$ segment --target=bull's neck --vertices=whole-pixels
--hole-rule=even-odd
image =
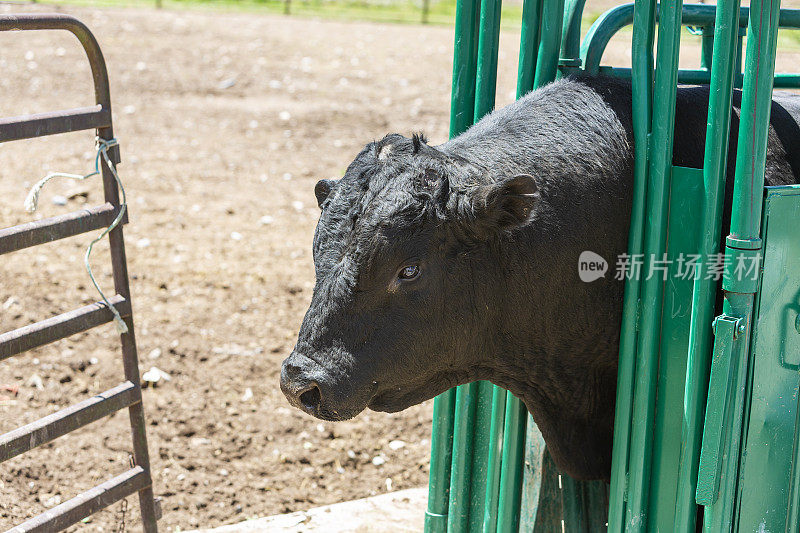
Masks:
[[[562,240],[533,231],[524,239],[506,243],[501,254],[504,274],[501,290],[505,297],[500,301],[507,311],[498,310],[495,326],[500,333],[490,358],[490,380],[510,390],[525,403],[542,431],[557,462],[575,476],[593,478],[606,476],[610,451],[615,394],[619,327],[614,317],[621,298],[620,284],[603,281],[585,283],[579,280],[577,258],[587,243],[571,243],[565,234]],[[571,231],[593,233],[578,223],[571,226]]]

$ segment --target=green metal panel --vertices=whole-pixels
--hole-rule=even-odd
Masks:
[[[702,221],[703,187],[702,170],[690,168],[672,167],[672,173],[668,220],[667,280],[665,285],[660,335],[660,352],[655,410],[652,466],[649,474],[650,490],[646,531],[672,531],[674,526],[681,452],[680,440],[682,417],[675,415],[683,411],[686,364],[691,316],[691,301],[694,281],[691,276],[685,276],[686,259],[697,253],[699,242],[698,228]]]
[[[763,273],[755,317],[750,369],[751,391],[749,417],[745,431],[739,487],[739,531],[798,531],[796,525],[789,529],[790,490],[793,486],[792,477],[798,470],[796,451],[798,435],[797,419],[800,394],[800,333],[797,326],[800,315],[800,238],[797,227],[800,216],[800,186],[769,188],[764,205],[764,242]]]

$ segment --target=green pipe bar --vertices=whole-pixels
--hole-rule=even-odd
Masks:
[[[678,71],[678,82],[682,84],[694,85],[705,84],[709,84],[711,80],[711,74],[709,71],[700,69],[687,69]],[[774,75],[774,88],[779,89],[793,89],[800,88],[800,75],[796,74],[779,73]],[[623,79],[631,79],[632,73],[630,68],[611,67],[601,66],[599,69],[599,74],[617,77]],[[741,74],[736,74],[734,87],[741,88],[743,77]]]
[[[710,71],[713,61],[713,48],[715,31],[714,27],[704,27],[699,29],[701,37],[701,70]]]
[[[455,398],[455,388],[435,397],[433,409],[433,417],[429,479],[428,503],[425,518],[425,531],[429,533],[445,533],[447,528],[447,513],[449,502],[449,486],[452,457],[452,450]]]
[[[562,25],[562,41],[560,55],[560,65],[562,69],[567,68],[577,70],[580,65],[581,28],[582,18],[586,0],[566,0],[564,12],[564,17]]]
[[[557,75],[559,53],[561,46],[561,38],[564,4],[564,0],[544,0],[542,10],[538,55],[537,57],[534,89],[538,88],[555,79]]]
[[[679,480],[675,522],[677,531],[690,531],[696,527],[697,509],[695,498],[709,373],[708,371],[712,347],[712,332],[708,325],[712,321],[717,290],[717,280],[702,274],[703,259],[719,252],[722,227],[722,212],[727,163],[734,75],[738,72],[740,0],[720,0],[714,26],[712,70],[703,172],[704,190],[703,220],[700,246],[697,252],[700,256],[699,273],[694,284],[684,400],[684,410],[681,439],[682,450],[679,468]]]
[[[489,463],[496,463],[492,466],[499,470],[500,454],[492,455],[491,441],[484,438],[492,426],[502,422],[491,419],[504,417],[504,412],[492,409],[493,385],[487,382],[479,382],[460,386],[456,398],[456,412],[464,415],[456,417],[454,432],[453,469],[451,473],[451,495],[448,516],[448,530],[461,531],[473,530],[483,522],[486,494],[477,490],[487,486]],[[499,36],[500,0],[482,0],[480,7],[480,15],[477,26],[477,56],[476,69],[473,81],[476,90],[472,121],[477,121],[494,107]]]
[[[644,221],[648,168],[648,143],[652,117],[653,49],[655,30],[655,2],[651,0],[636,0],[635,21],[632,43],[632,70],[636,73],[632,82],[632,102],[635,158],[634,165],[634,185],[629,233],[628,254],[634,257],[643,253],[644,237]],[[621,532],[625,530],[626,503],[635,375],[638,318],[640,303],[641,279],[637,276],[628,276],[625,281],[623,304],[623,319],[621,329],[613,444],[608,523],[610,532]]]
[[[580,56],[583,69],[590,74],[596,74],[600,72],[602,56],[611,38],[621,29],[634,23],[634,4],[624,4],[608,11],[598,18],[588,31],[581,46]],[[685,26],[710,27],[715,23],[715,5],[685,4],[683,8],[682,20],[681,24]],[[800,10],[794,9],[781,9],[779,17],[779,24],[780,28],[795,29],[800,28]],[[739,26],[743,28],[747,26],[750,14],[750,9],[742,6],[739,11]],[[658,21],[658,7],[655,15]],[[687,83],[693,83],[690,79]],[[614,73],[619,72],[616,68]]]
[[[527,411],[522,402],[508,391],[505,396],[505,421],[499,493],[500,497],[497,518],[497,529],[503,533],[518,530],[524,468],[520,468],[524,462],[526,439]],[[523,9],[516,97],[519,98],[537,87],[535,79],[539,58],[546,57],[542,55],[540,39],[542,32],[541,26],[544,0],[524,0]]]
[[[470,491],[472,468],[473,444],[473,429],[476,423],[479,388],[479,381],[457,387],[456,396],[455,423],[453,435],[453,456],[450,483],[450,496],[447,521],[447,530],[453,532],[468,531]]]
[[[496,523],[497,502],[495,496],[499,491],[499,483],[503,424],[505,420],[504,403],[499,400],[505,391],[484,381],[479,387],[477,415],[482,424],[477,424],[473,429],[474,448],[471,486],[486,486],[485,494],[476,493],[470,496],[472,500],[482,499],[481,503],[472,505],[469,518],[470,524],[483,525]],[[501,0],[482,0],[479,25],[478,58],[476,77],[476,97],[473,121],[477,121],[494,108],[495,103],[501,7]],[[488,432],[484,429],[488,418]],[[477,512],[482,506],[483,512]]]
[[[429,495],[425,523],[426,533],[446,533],[448,525],[448,516],[450,504],[451,477],[454,473],[452,468],[457,391],[453,389],[438,396],[434,401],[433,423],[431,445],[431,464],[429,478]],[[454,58],[450,121],[450,138],[455,137],[464,131],[472,124],[474,117],[475,93],[476,88],[474,83],[477,66],[477,16],[480,4],[480,0],[458,0],[455,28]]]
[[[754,12],[757,7],[769,11],[752,20],[748,32],[749,37],[747,47],[744,87],[742,98],[739,137],[740,146],[737,152],[731,223],[731,237],[740,241],[760,241],[760,227],[767,140],[769,129],[778,27],[777,22],[780,0],[757,0],[751,4]],[[738,242],[733,244],[750,249],[755,246]]]
[[[486,114],[493,110],[495,103],[499,42],[501,6],[501,0],[482,0],[480,7],[479,35],[478,44],[478,57],[476,75],[476,96],[474,110],[474,122],[478,121]]]
[[[733,260],[741,256],[761,256],[760,230],[766,155],[771,107],[780,0],[755,0],[751,5],[751,11],[760,15],[750,19],[748,26],[748,37],[733,195],[730,234],[726,240],[726,260]],[[723,316],[738,320],[739,326],[731,341],[728,389],[734,393],[728,402],[715,406],[711,402],[716,368],[713,362],[700,465],[700,480],[717,475],[720,493],[711,495],[704,516],[705,531],[728,530],[735,522],[735,511],[741,442],[741,432],[745,407],[745,393],[753,310],[757,281],[737,279],[727,268],[722,280],[725,293]],[[729,429],[717,451],[709,430],[721,422]],[[712,465],[718,465],[717,472],[709,471]]]
[[[493,533],[496,529],[499,491],[503,438],[503,425],[505,421],[505,390],[487,383],[482,383],[480,388],[491,392],[491,402],[489,411],[484,417],[489,416],[489,426],[488,439],[481,439],[479,434],[475,436],[475,447],[482,446],[482,451],[474,450],[474,458],[479,461],[486,458],[485,469],[477,468],[473,464],[473,477],[471,485],[486,486],[482,514],[470,515],[470,524],[480,522],[483,531]],[[476,88],[476,99],[473,120],[477,121],[494,108],[495,101],[501,7],[501,0],[483,0],[481,5]],[[484,474],[483,479],[479,479],[478,473]],[[479,498],[481,494],[475,494],[473,498]],[[475,432],[480,431],[476,425]]]
[[[644,266],[648,273],[654,272],[651,265],[665,254],[676,98],[678,62],[680,43],[682,0],[662,2],[658,40],[657,64],[655,74],[652,126],[646,199]],[[656,388],[659,362],[661,314],[665,282],[657,276],[648,274],[641,286],[642,301],[648,304],[641,307],[640,331],[638,336],[636,373],[629,464],[628,504],[626,514],[627,531],[647,531],[649,486],[652,457]]]
[[[533,89],[539,47],[540,25],[543,0],[524,0],[523,7],[520,43],[517,90],[517,97],[520,97]]]
[[[450,138],[454,137],[466,131],[474,122],[475,95],[476,89],[475,79],[477,68],[478,26],[479,20],[477,15],[480,11],[480,0],[458,0],[455,24],[455,35],[452,92],[451,96],[450,129]]]
[[[495,533],[497,528],[500,492],[501,470],[501,464],[504,445],[505,403],[506,391],[500,387],[495,386],[492,395],[492,410],[488,442],[490,447],[486,478],[486,489],[482,527],[482,533]]]
[[[523,403],[507,391],[505,411],[506,415],[504,433],[504,441],[502,457],[502,469],[500,483],[500,494],[498,512],[498,531],[505,533],[517,532],[519,525],[522,487],[524,468],[522,468],[525,452],[527,411]]]
[[[485,514],[485,507],[486,493],[489,488],[487,483],[488,477],[488,465],[493,459],[497,459],[499,465],[500,457],[491,457],[493,447],[487,437],[490,432],[491,422],[496,413],[492,411],[495,386],[487,381],[479,381],[477,395],[473,401],[475,405],[475,423],[469,429],[472,434],[468,437],[472,444],[472,453],[468,460],[470,461],[469,494],[467,517],[467,531],[479,531],[482,527]]]

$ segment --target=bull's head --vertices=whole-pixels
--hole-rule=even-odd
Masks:
[[[531,175],[488,176],[481,167],[427,145],[423,138],[392,135],[366,146],[339,181],[321,180],[314,189],[321,211],[313,246],[317,283],[293,353],[283,362],[280,387],[292,404],[317,417],[328,420],[345,420],[366,409],[394,412],[429,399],[456,385],[486,377],[497,332],[492,330],[505,302],[505,272],[493,257],[493,244],[499,235],[529,223],[538,199],[537,184]]]

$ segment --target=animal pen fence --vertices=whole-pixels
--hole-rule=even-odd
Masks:
[[[120,335],[125,380],[116,387],[0,436],[0,463],[120,410],[128,408],[133,444],[133,463],[129,470],[13,528],[9,532],[48,532],[62,529],[138,491],[144,531],[157,532],[158,507],[154,499],[148,454],[122,227],[126,217],[108,234],[109,238],[115,295],[108,299],[124,321],[127,331]],[[110,143],[114,139],[108,77],[104,60],[96,39],[85,25],[70,15],[0,15],[0,31],[33,30],[65,30],[71,32],[81,43],[88,57],[94,82],[96,106],[0,119],[0,143],[77,131],[95,130],[100,142]],[[0,255],[61,239],[109,227],[122,210],[117,182],[108,163],[100,157],[105,203],[96,207],[20,225],[0,230]],[[0,333],[0,361],[37,347],[113,321],[116,317],[104,302],[98,302],[4,333]],[[109,160],[114,166],[120,161],[118,145],[108,149]]]
[[[578,482],[557,471],[534,424],[517,398],[487,382],[471,383],[445,393],[435,399],[428,506],[425,523],[427,533],[542,531],[681,532],[800,531],[800,234],[800,186],[763,187],[772,87],[799,88],[800,74],[774,72],[778,27],[800,28],[800,10],[780,10],[780,0],[753,0],[748,10],[737,0],[718,0],[717,6],[685,4],[680,0],[641,0],[614,8],[598,18],[581,43],[581,21],[585,0],[524,0],[517,96],[574,71],[632,79],[635,159],[633,200],[628,255],[644,257],[643,269],[661,257],[696,254],[706,258],[722,250],[726,266],[721,285],[701,274],[711,267],[701,259],[696,278],[665,284],[659,279],[626,278],[621,335],[611,483]],[[451,136],[457,135],[494,107],[501,0],[458,0],[451,109]],[[677,83],[711,84],[703,168],[684,168],[671,163]],[[721,226],[733,87],[743,88],[730,229]],[[605,47],[618,29],[633,24],[632,69],[600,65]],[[701,35],[701,69],[679,69],[678,58],[683,26]],[[760,268],[750,279],[735,275],[733,267],[740,260],[760,260]],[[724,297],[723,313],[714,318],[718,289]],[[731,232],[720,250],[719,237],[723,229]]]

